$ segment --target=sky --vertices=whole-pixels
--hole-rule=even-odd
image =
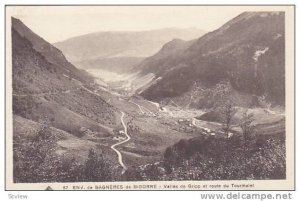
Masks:
[[[197,28],[206,31],[212,31],[218,28],[225,23],[236,16],[245,11],[254,9],[250,7],[228,6],[139,6],[53,6],[27,6],[23,7],[20,6],[16,7],[7,7],[7,14],[20,19],[27,26],[36,33],[51,43],[59,42],[72,37],[89,33],[104,31],[140,31],[174,27],[181,28]]]

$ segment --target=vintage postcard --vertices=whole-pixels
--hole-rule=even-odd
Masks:
[[[6,190],[294,190],[294,182],[294,5],[262,6],[204,6],[200,5],[186,6],[145,6],[139,5],[99,6],[44,6],[40,5],[20,6],[6,5],[6,15]]]

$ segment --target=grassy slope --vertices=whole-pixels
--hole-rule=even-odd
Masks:
[[[58,140],[55,145],[57,154],[64,155],[70,157],[76,157],[79,161],[83,162],[86,158],[88,153],[89,148],[96,148],[96,143],[86,140],[78,138],[69,133],[54,127],[49,127],[51,132]],[[45,125],[24,118],[17,115],[14,115],[13,122],[14,128],[13,126],[14,138],[18,138],[19,137],[25,139],[29,139],[35,133]]]

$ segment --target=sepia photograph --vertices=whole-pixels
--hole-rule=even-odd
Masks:
[[[6,189],[12,190],[227,190],[294,190],[294,6],[171,6],[143,6],[139,5],[101,6],[19,6],[5,6],[6,37]]]

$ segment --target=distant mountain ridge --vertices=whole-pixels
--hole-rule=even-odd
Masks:
[[[184,29],[174,28],[168,28],[164,29],[161,29],[145,31],[117,32],[100,32],[88,34],[71,38],[61,42],[55,43],[54,45],[61,50],[62,50],[70,62],[77,62],[85,60],[93,60],[102,58],[121,57],[147,57],[152,55],[156,53],[161,47],[165,43],[175,38],[180,38],[186,40],[188,40],[202,36],[205,32],[201,30],[193,28]]]
[[[140,64],[141,76],[150,73],[155,74],[155,77],[161,79],[142,91],[138,91],[141,95],[151,100],[161,100],[167,98],[172,98],[181,97],[185,94],[194,91],[193,86],[197,85],[206,88],[211,88],[223,81],[228,81],[234,90],[251,95],[260,96],[264,97],[274,104],[284,105],[285,99],[285,31],[284,12],[245,12],[225,24],[215,31],[208,33],[196,40],[187,42],[177,41],[172,41],[168,43],[155,55],[146,59]],[[169,46],[173,48],[166,48]]]

